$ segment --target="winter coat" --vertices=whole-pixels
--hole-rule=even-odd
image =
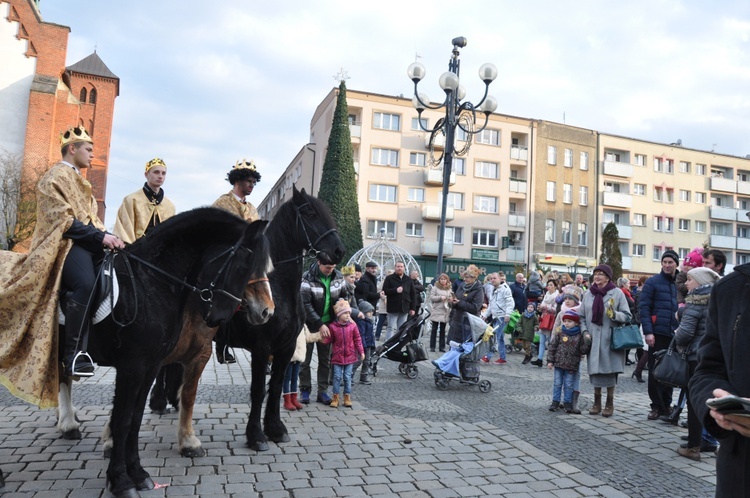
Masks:
[[[418,312],[423,303],[423,298],[422,294],[425,289],[423,284],[417,279],[411,279],[415,290],[416,303],[414,307]]]
[[[520,320],[521,328],[521,333],[519,336],[520,339],[527,341],[534,341],[536,331],[538,327],[539,320],[537,315],[535,312],[532,317],[528,319],[523,313]]]
[[[386,308],[388,313],[397,313],[402,314],[411,311],[417,311],[418,305],[416,291],[412,279],[406,274],[398,276],[395,272],[384,279],[383,286],[383,290],[386,295]],[[401,293],[397,292],[398,286],[403,288]]]
[[[298,335],[294,353],[290,361],[293,362],[297,361],[300,362],[304,362],[307,350],[307,344],[310,343],[319,342],[321,338],[321,333],[311,333],[306,325],[303,325],[303,328]]]
[[[625,351],[611,351],[612,327],[630,323],[632,316],[625,296],[621,290],[615,287],[611,289],[603,296],[604,306],[604,311],[602,319],[602,326],[592,323],[592,309],[595,295],[589,289],[583,296],[579,309],[581,333],[591,333],[592,343],[587,363],[589,375],[620,373],[624,372],[625,362]],[[614,319],[609,318],[606,311],[611,307],[614,311]]]
[[[432,302],[431,314],[428,320],[441,323],[446,323],[449,321],[450,305],[450,299],[453,293],[451,289],[441,289],[436,285],[431,288],[429,300]]]
[[[678,305],[684,304],[688,291],[686,284],[688,271],[677,272],[677,274],[675,277],[675,284],[677,291],[677,295],[676,297]]]
[[[556,315],[557,310],[557,306],[556,299],[560,292],[556,289],[552,292],[546,292],[538,308],[543,314],[549,314]],[[543,329],[545,333],[553,329]]]
[[[525,294],[525,287],[521,284],[517,282],[513,282],[508,286],[511,290],[514,302],[515,309],[521,313],[525,312],[527,301]]]
[[[591,348],[592,340],[591,335],[580,333],[570,336],[560,328],[556,329],[550,342],[547,351],[547,363],[552,363],[555,368],[560,368],[568,371],[577,372],[580,366],[581,356],[588,354]]]
[[[674,339],[679,351],[688,351],[688,361],[697,361],[697,352],[699,343],[705,333],[709,298],[713,285],[702,285],[686,296],[680,324],[675,333]]]
[[[750,475],[747,471],[750,466],[750,438],[744,437],[735,431],[728,431],[719,427],[709,413],[706,400],[713,397],[712,390],[719,388],[742,397],[750,397],[750,336],[747,332],[750,328],[750,263],[734,267],[734,271],[714,285],[709,303],[705,334],[699,345],[697,368],[689,384],[689,398],[696,413],[706,429],[722,441],[716,464],[716,496],[724,498],[750,497]]]
[[[528,283],[525,289],[525,296],[531,299],[536,299],[541,296],[544,291],[544,285],[538,272],[532,271],[529,276]]]
[[[482,284],[475,280],[475,282],[467,287],[465,282],[461,282],[455,294],[458,302],[453,305],[453,310],[450,321],[450,327],[448,336],[448,340],[463,343],[463,338],[466,332],[461,329],[466,326],[463,319],[466,314],[471,314],[479,317],[484,300],[484,292]]]
[[[362,342],[364,348],[375,348],[376,344],[374,334],[374,329],[372,320],[366,317],[362,319],[355,318],[355,322],[358,328]]]
[[[646,281],[640,294],[638,304],[640,316],[640,321],[644,335],[652,334],[664,336],[671,338],[678,325],[675,314],[677,310],[677,290],[674,282],[674,278],[667,275],[663,272],[653,276]]]
[[[307,272],[303,273],[300,291],[300,296],[306,312],[306,323],[310,329],[317,332],[324,323],[321,317],[325,314],[324,308],[326,303],[325,292],[317,263],[313,263]],[[331,320],[335,319],[332,308],[339,298],[349,299],[346,283],[342,275],[338,270],[334,270],[331,275],[331,279],[329,287],[330,291],[330,296],[329,303]]]
[[[377,278],[373,275],[367,272],[363,272],[361,279],[355,283],[355,296],[357,301],[364,300],[372,304],[375,309],[377,307],[380,296],[378,288]]]
[[[494,285],[489,300],[489,304],[484,317],[490,317],[493,319],[503,319],[511,314],[514,308],[514,303],[511,290],[506,283],[502,283],[496,287]]]
[[[362,355],[364,355],[364,349],[358,327],[354,322],[350,321],[343,324],[337,320],[328,325],[330,333],[328,337],[320,341],[325,344],[331,344],[331,365],[347,365],[354,364],[360,361]]]

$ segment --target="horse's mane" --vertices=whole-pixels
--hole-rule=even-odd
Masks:
[[[278,237],[275,242],[288,241],[289,234],[296,232],[295,227],[297,214],[295,196],[299,195],[303,201],[301,204],[306,203],[315,211],[320,218],[322,224],[335,227],[336,225],[328,207],[321,200],[302,191],[297,191],[292,198],[281,205],[271,221],[269,225],[268,236],[273,239]],[[304,210],[299,214],[304,216]],[[288,244],[281,244],[284,245],[288,247]],[[277,251],[280,247],[275,248]]]

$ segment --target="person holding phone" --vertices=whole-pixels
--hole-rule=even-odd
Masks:
[[[750,417],[739,414],[722,413],[716,406],[710,407],[705,403],[710,399],[734,395],[750,401],[750,333],[750,264],[735,266],[733,272],[715,284],[710,297],[706,330],[698,350],[698,364],[689,384],[689,397],[692,407],[707,430],[721,441],[716,466],[716,497],[741,497],[750,496],[750,475],[746,472],[750,465]]]

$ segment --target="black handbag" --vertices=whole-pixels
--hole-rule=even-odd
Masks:
[[[408,358],[411,363],[414,363],[418,361],[423,361],[429,359],[429,356],[425,347],[423,343],[418,341],[414,341],[407,344],[405,349],[407,353]]]
[[[668,348],[654,353],[655,360],[653,372],[654,378],[659,382],[669,386],[682,388],[687,386],[690,378],[689,373],[689,364],[687,358],[687,352],[680,353],[675,348],[674,338]]]
[[[614,327],[612,329],[612,333],[610,346],[612,351],[621,351],[631,349],[644,348],[642,333],[641,334],[639,325],[632,324]]]

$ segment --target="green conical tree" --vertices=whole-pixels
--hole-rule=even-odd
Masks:
[[[602,250],[599,260],[600,264],[607,264],[612,269],[613,277],[615,281],[622,276],[622,254],[619,247],[619,233],[614,222],[609,222],[603,231],[602,236]]]
[[[351,256],[363,247],[362,229],[360,219],[350,132],[348,121],[348,110],[345,81],[341,80],[327,151],[323,167],[320,187],[318,197],[328,205],[337,224],[338,231],[341,239],[346,248],[346,253],[342,261],[347,262]]]

